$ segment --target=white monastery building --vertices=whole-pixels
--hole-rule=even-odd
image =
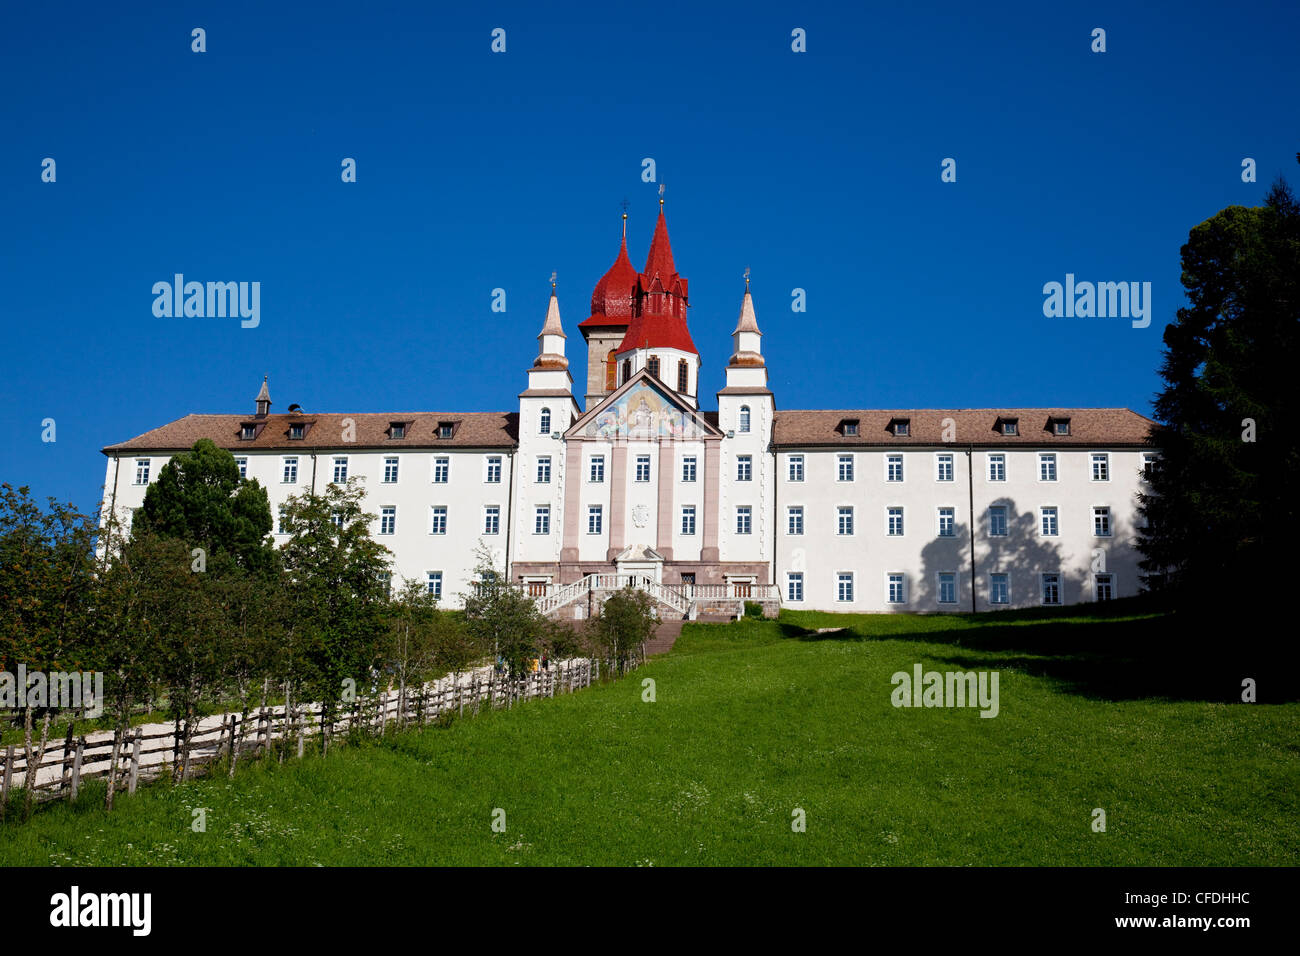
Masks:
[[[689,614],[711,601],[759,600],[764,606],[845,611],[978,611],[1103,600],[1138,593],[1137,498],[1155,456],[1146,441],[1153,422],[1125,408],[1064,408],[779,410],[769,388],[762,337],[747,281],[722,389],[712,410],[700,407],[700,359],[687,325],[688,281],[675,270],[662,203],[645,267],[639,272],[627,258],[626,227],[616,261],[594,288],[590,316],[578,325],[587,345],[586,374],[575,384],[554,287],[517,412],[481,412],[273,413],[266,381],[250,414],[194,414],[107,448],[106,505],[119,513],[140,507],[148,484],[170,457],[206,437],[235,454],[242,474],[268,489],[273,514],[288,497],[321,490],[327,483],[363,479],[375,537],[392,551],[393,578],[419,578],[450,607],[470,588],[479,543],[551,614],[589,615],[592,594],[631,580],[656,596],[668,613]]]

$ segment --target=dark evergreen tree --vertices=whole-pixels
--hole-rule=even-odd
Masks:
[[[1230,206],[1194,228],[1182,250],[1182,279],[1188,302],[1164,333],[1163,387],[1154,406],[1160,425],[1151,439],[1161,456],[1141,505],[1147,527],[1139,533],[1146,584],[1153,589],[1167,589],[1183,607],[1232,602],[1244,586],[1262,582],[1289,565],[1284,556],[1295,545],[1297,529],[1295,496],[1300,450],[1296,431],[1297,393],[1292,380],[1300,354],[1300,208],[1285,182],[1278,180],[1261,207]]]

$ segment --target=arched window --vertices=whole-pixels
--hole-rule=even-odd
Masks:
[[[613,392],[617,387],[617,366],[615,350],[610,350],[607,355],[606,361],[605,380],[605,392]]]
[[[656,377],[659,377],[660,369],[659,357],[652,355],[648,358],[647,367],[650,373]]]
[[[541,434],[549,434],[551,430],[551,410],[548,408],[542,408],[540,418],[540,425],[539,430]]]
[[[742,406],[740,410],[739,421],[739,431],[747,434],[750,430],[751,412],[749,406]]]
[[[689,386],[689,373],[687,360],[683,359],[678,362],[677,387],[677,391],[681,394],[686,394]]]
[[[627,382],[630,378],[631,374],[631,364],[630,359],[625,359],[623,362],[622,378],[623,382]]]

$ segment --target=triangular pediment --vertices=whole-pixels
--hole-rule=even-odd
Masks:
[[[721,432],[706,421],[700,412],[692,408],[643,369],[575,422],[565,434],[566,438],[590,438],[612,440],[700,439],[709,436],[721,437]]]

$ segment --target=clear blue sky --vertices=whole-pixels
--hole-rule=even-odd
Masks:
[[[617,254],[622,199],[630,201],[630,257],[643,264],[656,212],[656,185],[641,182],[642,158],[656,159],[678,267],[691,281],[691,330],[705,364],[704,396],[721,387],[746,266],[750,267],[777,408],[1036,406],[1126,406],[1149,414],[1163,328],[1182,302],[1178,251],[1190,228],[1228,204],[1258,204],[1279,172],[1297,184],[1300,15],[1294,2],[1242,4],[619,4],[264,3],[6,4],[0,40],[0,314],[5,334],[0,479],[94,508],[105,469],[100,449],[192,412],[249,412],[264,372],[279,411],[296,401],[309,411],[507,410],[517,407],[556,269],[571,361],[586,361],[576,324],[587,316],[591,288]],[[1142,331],[1121,319],[1045,319],[1042,286],[1069,273],[1096,281],[1151,281],[1155,320]],[[243,330],[235,319],[154,318],[151,286],[179,271],[192,280],[261,281],[261,326]],[[1240,181],[1242,157],[1258,160],[1258,183]],[[358,183],[340,182],[342,158],[358,160]],[[191,53],[191,28],[206,29],[208,53]],[[939,182],[944,157],[957,159],[957,183]],[[1107,53],[1090,52],[1092,28],[1107,30]],[[507,313],[489,311],[494,287],[507,289]],[[506,29],[507,53],[490,52],[492,28]],[[43,158],[57,160],[57,183],[40,182]],[[793,28],[807,30],[807,53],[791,52]],[[791,312],[793,288],[807,290],[807,313]],[[57,442],[41,442],[42,419],[56,419]]]

